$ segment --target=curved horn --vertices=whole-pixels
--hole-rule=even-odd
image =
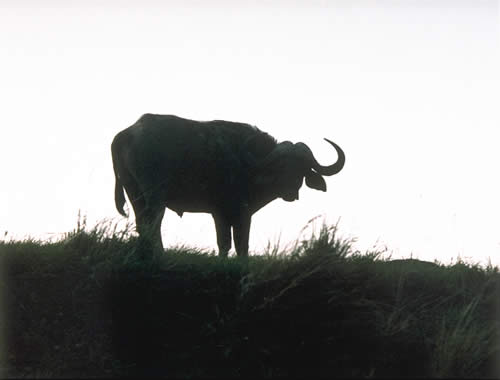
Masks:
[[[324,138],[326,141],[334,147],[337,153],[338,157],[337,161],[333,165],[324,166],[320,165],[316,160],[310,149],[303,143],[297,143],[296,145],[301,147],[299,149],[308,152],[305,154],[310,161],[312,169],[313,169],[319,174],[325,176],[330,176],[336,174],[341,171],[345,163],[345,155],[342,149],[336,144],[328,139]]]
[[[334,147],[337,153],[338,157],[337,162],[331,165],[327,166],[323,166],[316,162],[317,167],[312,167],[318,174],[326,176],[330,176],[336,174],[341,171],[345,163],[345,155],[342,149],[336,144],[328,139],[324,138],[325,142],[326,141]]]

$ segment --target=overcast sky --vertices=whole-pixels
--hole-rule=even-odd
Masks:
[[[0,92],[1,116],[0,160],[1,164],[0,233],[12,237],[32,236],[44,238],[74,229],[79,208],[92,225],[104,218],[121,219],[114,207],[114,180],[109,146],[115,134],[134,123],[144,112],[170,114],[201,120],[222,119],[251,123],[281,140],[302,141],[309,145],[320,162],[327,165],[336,158],[323,136],[337,142],[346,152],[347,161],[343,172],[326,179],[328,190],[326,194],[303,187],[296,203],[277,200],[254,215],[249,248],[257,252],[281,236],[282,245],[294,240],[310,218],[321,215],[333,224],[340,218],[340,233],[346,237],[357,237],[359,249],[386,245],[394,255],[449,262],[457,257],[500,265],[499,86],[499,17],[497,1],[248,1],[164,1],[0,1]],[[168,210],[162,226],[165,246],[180,243],[216,249],[214,224],[209,214],[184,214],[182,219]]]

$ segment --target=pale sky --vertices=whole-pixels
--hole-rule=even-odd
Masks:
[[[281,236],[282,247],[297,238],[307,221],[319,214],[339,225],[341,236],[358,238],[358,249],[387,246],[393,257],[415,257],[447,263],[458,256],[475,262],[500,264],[500,210],[499,87],[500,47],[498,2],[494,1],[246,1],[20,1],[0,0],[0,85],[1,123],[0,156],[2,179],[0,198],[0,236],[45,238],[75,229],[78,210],[87,215],[90,226],[105,218],[121,219],[114,207],[114,179],[109,148],[114,135],[135,122],[143,113],[171,114],[199,120],[223,119],[253,124],[280,140],[305,141],[322,164],[332,163],[336,156],[323,137],[336,141],[346,152],[347,161],[342,173],[326,179],[328,191],[324,193],[303,187],[298,202],[275,201],[254,215],[249,250],[258,252]],[[209,214],[184,214],[182,219],[168,209],[162,227],[165,246],[179,243],[216,249],[215,228]]]

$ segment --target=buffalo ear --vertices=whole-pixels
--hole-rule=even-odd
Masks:
[[[326,183],[321,175],[317,173],[312,170],[308,170],[310,171],[305,175],[306,185],[311,188],[317,190],[326,191],[327,187],[326,188]]]

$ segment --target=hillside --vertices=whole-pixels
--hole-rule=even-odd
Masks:
[[[89,230],[80,226],[58,242],[42,242],[33,240],[0,242],[1,283],[0,377],[86,377],[159,376],[179,378],[198,377],[377,377],[381,376],[460,377],[499,377],[499,325],[500,275],[497,268],[484,268],[462,262],[447,266],[413,260],[383,261],[379,252],[355,252],[351,241],[339,238],[334,227],[323,227],[320,233],[285,253],[270,249],[262,255],[251,256],[247,261],[235,258],[221,259],[211,253],[189,248],[169,249],[164,256],[148,256],[136,238],[101,225]]]

